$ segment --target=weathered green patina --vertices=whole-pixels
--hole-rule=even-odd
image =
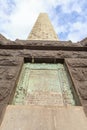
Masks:
[[[71,85],[69,81],[68,77],[63,64],[44,64],[46,63],[39,64],[35,64],[27,63],[23,65],[23,68],[20,77],[17,87],[15,95],[13,100],[13,104],[25,104],[42,105],[53,105],[62,106],[70,104],[71,105],[75,105],[75,100],[74,102],[73,95],[71,89]]]

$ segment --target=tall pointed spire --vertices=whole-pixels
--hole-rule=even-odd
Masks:
[[[57,34],[56,34],[52,25],[49,19],[47,14],[45,13],[40,13],[40,14],[31,32],[27,39],[28,40],[56,40],[57,42],[58,39]]]

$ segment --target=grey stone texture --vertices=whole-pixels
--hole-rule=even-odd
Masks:
[[[54,63],[60,60],[64,60],[65,65],[73,83],[73,85],[81,103],[87,115],[87,71],[87,55],[86,39],[78,43],[75,43],[75,44],[70,41],[65,41],[67,42],[61,41],[42,41],[24,40],[18,40],[14,41],[8,40],[7,39],[3,37],[3,40],[1,37],[0,42],[0,113],[2,113],[0,117],[2,118],[3,112],[4,111],[6,106],[11,103],[16,87],[16,86],[21,69],[22,66],[25,61],[24,59],[28,59],[30,63],[31,61],[32,63],[32,57],[37,63],[37,59],[39,59],[39,63],[42,59],[42,62],[50,62]]]

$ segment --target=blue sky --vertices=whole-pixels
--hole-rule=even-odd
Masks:
[[[80,41],[81,40],[86,37],[87,37],[87,0],[45,0],[47,1],[43,0],[0,0],[0,33],[4,35],[6,37],[12,40],[19,39],[26,39],[34,24],[40,12],[44,12],[48,13],[49,16],[57,34],[60,40],[70,40],[74,42]]]

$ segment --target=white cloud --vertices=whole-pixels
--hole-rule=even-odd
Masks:
[[[87,29],[86,31],[87,20],[84,24],[80,22],[77,22],[72,25],[70,29],[70,31],[67,37],[67,40],[70,39],[75,42],[80,40],[85,37],[87,37]]]
[[[74,1],[76,0],[64,0],[64,2],[62,2],[62,8],[65,13],[70,13],[74,11],[79,12],[77,13],[81,13],[82,10],[81,9],[80,5],[78,4],[79,2],[79,0]]]
[[[40,12],[47,12],[50,17],[53,24],[58,35],[59,34],[62,32],[64,33],[68,32],[69,30],[69,34],[67,33],[66,38],[63,40],[70,40],[75,41],[79,40],[87,35],[87,31],[82,31],[86,28],[87,22],[83,21],[83,23],[80,21],[78,21],[70,23],[69,24],[68,19],[67,17],[67,22],[63,25],[59,22],[61,17],[64,13],[68,13],[70,14],[74,11],[81,15],[81,17],[86,18],[85,15],[86,12],[83,13],[82,6],[83,5],[85,4],[85,0],[81,1],[77,0],[45,0],[47,1],[41,0],[4,0],[0,0],[0,32],[8,38],[13,40],[17,38],[22,39],[26,39],[34,24],[36,19],[38,16]],[[60,6],[61,8],[61,12],[56,11],[57,6]],[[72,17],[72,16],[73,15],[69,16]]]
[[[3,30],[5,30],[7,34],[6,33],[7,37],[14,39],[17,38],[27,39],[26,38],[29,32],[35,21],[35,20],[40,12],[44,12],[46,9],[43,1],[38,0],[40,1],[37,2],[37,0],[21,0],[21,3],[19,0],[15,0],[16,7],[15,8],[15,9],[11,15],[7,15],[4,13],[5,14],[4,16],[5,18],[5,15],[7,16],[10,22],[8,23],[9,22],[5,22],[5,25],[3,22],[2,26]],[[4,6],[3,9],[5,9]],[[3,12],[2,15],[3,17]]]

